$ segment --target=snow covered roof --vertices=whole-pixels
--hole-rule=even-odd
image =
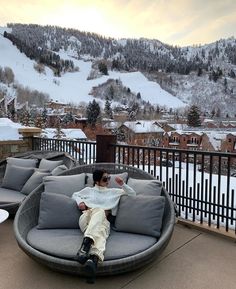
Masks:
[[[195,134],[201,136],[203,135],[203,131],[198,131],[192,130],[194,131],[190,130],[189,131],[185,130],[176,130],[175,132],[181,135],[190,135]]]
[[[87,137],[84,132],[80,129],[61,129],[62,133],[64,136],[64,138],[73,140],[74,139],[87,139]],[[43,137],[50,138],[54,138],[57,132],[57,129],[55,128],[47,128],[45,129],[44,129],[41,135]]]
[[[208,136],[209,140],[210,144],[211,143],[215,150],[219,150],[221,147],[222,141],[226,140],[226,137],[228,133],[226,132],[225,132],[208,131],[204,133]]]
[[[153,121],[148,121],[140,120],[138,121],[130,121],[124,122],[124,125],[136,133],[142,133],[159,132],[163,132],[164,134],[164,130],[160,127]]]
[[[7,118],[0,118],[0,141],[13,140],[18,140],[22,138],[22,136],[18,131],[19,128],[21,128],[25,127],[18,123],[14,123],[14,122]]]
[[[189,126],[187,124],[179,123],[168,123],[168,125],[176,130],[180,130],[185,129]]]
[[[115,129],[120,126],[121,123],[119,122],[111,121],[113,122],[109,122],[104,125],[105,128],[110,129]]]

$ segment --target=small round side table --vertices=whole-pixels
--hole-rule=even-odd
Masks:
[[[4,210],[5,209],[0,209],[0,223],[4,222],[9,216],[9,215],[8,211]]]

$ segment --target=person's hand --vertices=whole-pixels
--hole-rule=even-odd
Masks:
[[[123,179],[119,177],[116,177],[115,180],[118,184],[118,185],[122,186],[124,183]]]
[[[78,206],[81,211],[83,211],[87,209],[87,207],[85,203],[83,202],[81,202]]]

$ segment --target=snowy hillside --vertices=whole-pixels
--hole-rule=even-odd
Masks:
[[[150,81],[140,72],[131,72],[123,73],[115,71],[109,71],[108,75],[104,75],[97,79],[87,80],[88,77],[91,71],[92,63],[91,61],[85,61],[76,59],[71,56],[67,56],[73,53],[69,50],[66,52],[61,50],[58,54],[60,55],[61,59],[68,59],[73,60],[75,67],[79,67],[79,71],[73,72],[68,72],[59,77],[55,77],[52,70],[47,67],[45,69],[45,73],[38,73],[34,68],[35,61],[28,58],[15,47],[17,46],[13,46],[11,41],[3,37],[3,34],[6,28],[0,28],[0,65],[2,68],[9,67],[13,70],[15,77],[15,82],[20,84],[25,87],[39,91],[48,94],[51,99],[66,103],[71,103],[78,104],[82,102],[89,103],[93,98],[90,94],[93,87],[105,82],[111,78],[121,80],[124,86],[130,87],[131,92],[136,94],[139,92],[143,100],[148,101],[152,104],[174,108],[184,107],[186,104],[166,91],[162,89],[158,83]],[[7,32],[11,32],[9,28]]]

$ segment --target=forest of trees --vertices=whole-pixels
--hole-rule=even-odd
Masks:
[[[29,57],[54,68],[57,75],[66,70],[74,69],[72,61],[65,62],[55,53],[62,49],[66,50],[69,46],[77,52],[78,58],[81,55],[89,55],[93,58],[111,59],[111,69],[131,71],[135,69],[149,72],[161,70],[168,73],[173,72],[186,75],[193,71],[197,72],[200,77],[203,70],[210,71],[213,67],[213,59],[227,57],[230,63],[236,64],[236,44],[235,40],[227,43],[223,40],[217,42],[206,50],[204,47],[196,47],[190,51],[189,47],[182,48],[165,44],[157,40],[139,39],[127,39],[121,44],[119,41],[112,38],[106,38],[100,35],[93,33],[84,32],[74,29],[68,29],[55,26],[43,26],[31,24],[11,24],[7,25],[12,29],[12,33],[5,32],[4,36],[8,38],[22,51]],[[106,68],[101,61],[99,69],[105,74],[107,74]],[[228,76],[233,74],[228,70]]]

